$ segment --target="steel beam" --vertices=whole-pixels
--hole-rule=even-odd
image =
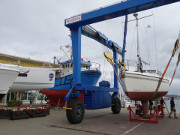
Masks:
[[[114,49],[118,52],[117,53],[121,55],[122,53],[122,48],[116,43],[110,40],[108,40],[108,38],[103,34],[92,27],[87,25],[88,26],[83,26],[82,29],[82,34],[97,41],[107,47],[112,50]]]
[[[72,44],[73,56],[73,87],[76,84],[81,84],[81,27],[77,27],[79,28],[71,29],[71,32]]]
[[[105,7],[100,8],[95,10],[77,15],[72,17],[65,20],[65,26],[70,28],[82,26],[88,25],[93,23],[100,22],[106,20],[111,19],[129,14],[141,11],[146,10],[153,8],[158,7],[169,4],[174,3],[180,1],[180,0],[126,0],[128,1],[118,3]]]

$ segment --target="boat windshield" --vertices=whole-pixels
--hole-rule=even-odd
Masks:
[[[143,70],[144,74],[145,73],[157,74],[161,76],[163,74],[158,70]]]

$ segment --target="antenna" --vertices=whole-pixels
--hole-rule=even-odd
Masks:
[[[71,46],[69,44],[69,49],[71,47],[71,51],[70,49],[71,53],[71,61],[73,57],[72,45],[72,41],[71,34],[67,35],[70,37],[71,42]]]
[[[60,46],[60,50],[62,50],[69,59],[70,59],[66,52],[64,51],[63,47],[68,47],[68,45],[64,45],[66,46]]]
[[[55,64],[56,56],[54,56],[54,66]]]

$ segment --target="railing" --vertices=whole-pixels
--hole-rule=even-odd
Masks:
[[[137,70],[137,61],[133,60],[132,60],[125,59],[125,61],[126,69],[129,70],[133,71]]]
[[[92,66],[89,68],[92,70],[100,71],[101,67],[101,65],[100,64],[95,62],[91,62]]]
[[[157,74],[161,76],[162,74],[162,72],[156,68],[151,66],[147,63],[146,62],[142,62],[143,64],[143,68],[142,66],[143,72],[144,73],[146,73]],[[131,60],[125,59],[125,62],[126,70],[135,71],[137,71],[138,67],[137,66],[137,61],[133,60]]]

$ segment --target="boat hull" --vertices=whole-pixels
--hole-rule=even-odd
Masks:
[[[156,74],[144,73],[134,72],[126,71],[125,74],[125,76],[122,80],[124,87],[123,89],[125,93],[131,100],[142,101],[152,99],[156,99],[166,95],[168,93],[169,85],[169,80],[166,78],[168,77],[164,77],[160,86],[160,87],[155,96],[154,95],[157,88],[157,86],[161,76],[160,76]]]
[[[26,67],[22,67],[22,71],[23,69],[25,73],[27,70],[27,73],[19,75],[16,79],[15,81],[12,85],[9,91],[11,92],[16,91],[22,91],[35,90],[39,90],[45,88],[50,88],[54,87],[55,77],[55,71],[49,68],[38,68]]]
[[[71,75],[65,76],[61,78],[55,80],[55,86],[53,88],[47,89],[42,89],[41,88],[40,93],[42,93],[48,96],[49,102],[52,105],[56,105],[61,104],[59,105],[64,106],[65,103],[64,98],[67,94],[72,86],[73,79],[72,77],[72,73]],[[84,85],[88,85],[95,86],[101,75],[101,72],[97,71],[96,71],[90,70],[92,71],[83,71],[81,72],[81,76],[82,84]]]
[[[8,91],[11,86],[17,77],[19,73],[18,68],[17,70],[17,66],[16,69],[11,68],[13,69],[7,67],[7,69],[4,65],[4,67],[0,67],[0,94],[4,94],[3,95],[7,94]]]

